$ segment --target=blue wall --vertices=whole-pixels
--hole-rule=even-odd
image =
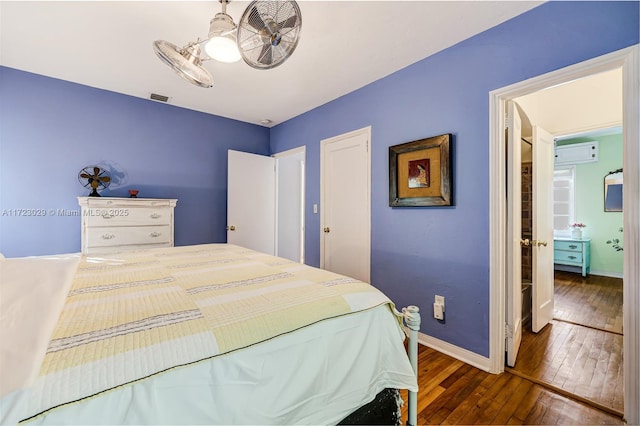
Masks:
[[[176,213],[176,243],[182,245],[225,240],[226,208],[226,149],[268,154],[303,145],[307,146],[306,255],[308,264],[319,265],[319,214],[313,214],[312,204],[320,204],[319,140],[372,125],[372,283],[389,295],[397,305],[418,304],[423,308],[422,332],[485,356],[489,355],[489,203],[489,109],[489,91],[638,43],[639,2],[550,2],[365,87],[269,130],[261,127],[0,67],[0,210],[24,208],[77,209],[76,197],[87,193],[76,180],[78,169],[98,162],[114,169],[121,183],[103,195],[126,196],[127,188],[139,188],[143,197],[179,197]],[[453,133],[454,207],[430,208],[389,208],[388,203],[388,146],[445,133]],[[7,257],[79,251],[80,218],[49,216],[39,218],[0,216],[0,249]],[[446,296],[446,322],[440,323],[430,317],[434,294]]]
[[[175,233],[177,245],[226,241],[226,211],[227,149],[233,149],[261,154],[269,154],[269,130],[263,127],[28,73],[0,66],[0,251],[7,257],[72,252],[80,251],[80,218],[76,216],[61,216],[48,212],[60,209],[79,210],[76,197],[89,194],[77,180],[78,171],[85,166],[98,163],[112,170],[115,183],[101,195],[127,197],[129,188],[140,189],[139,197],[179,198],[175,213]],[[15,216],[14,209],[45,209],[45,217]]]
[[[384,291],[398,306],[417,304],[423,308],[422,332],[485,356],[489,356],[489,91],[638,43],[639,25],[639,2],[550,2],[345,96],[271,129],[271,151],[276,152],[302,145],[307,146],[306,255],[308,264],[319,265],[320,214],[312,214],[312,205],[320,202],[320,140],[372,125],[372,284]],[[388,203],[388,147],[394,145],[445,133],[453,133],[453,182],[455,206],[438,208],[389,208]],[[432,318],[432,304],[435,293],[446,297],[446,320],[442,324]]]

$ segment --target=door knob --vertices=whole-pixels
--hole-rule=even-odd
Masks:
[[[520,245],[523,247],[528,247],[530,244],[530,240],[528,239],[521,239],[520,241]]]
[[[329,233],[330,232],[330,228],[328,227],[326,227],[322,230],[326,233]]]
[[[235,226],[231,225],[232,226],[228,226],[225,228],[229,231],[235,231]]]

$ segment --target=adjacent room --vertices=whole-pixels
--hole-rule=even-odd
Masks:
[[[0,352],[0,424],[37,424],[302,424],[552,424],[640,424],[640,265],[640,223],[639,1],[143,1],[0,1]]]

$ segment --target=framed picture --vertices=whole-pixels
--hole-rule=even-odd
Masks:
[[[450,153],[451,134],[445,134],[389,147],[389,206],[394,207],[451,206],[452,202],[451,189],[452,189]]]
[[[604,212],[623,212],[623,169],[618,169],[607,174],[604,178]]]

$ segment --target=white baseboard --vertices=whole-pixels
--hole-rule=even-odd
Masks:
[[[449,343],[422,333],[418,331],[418,342],[421,344],[443,353],[482,370],[488,372],[490,371],[490,358],[482,356],[468,350]]]
[[[619,272],[604,271],[594,270],[590,270],[589,274],[592,275],[604,276],[606,277],[623,278],[623,274],[622,272],[618,273]]]

